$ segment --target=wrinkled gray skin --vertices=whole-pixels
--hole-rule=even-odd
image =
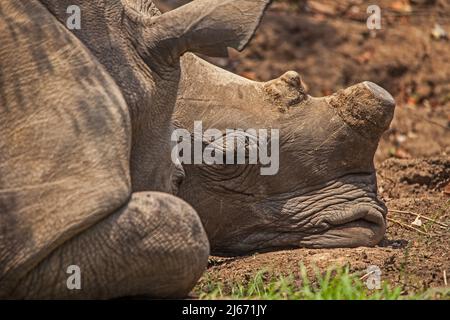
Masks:
[[[190,206],[176,197],[158,192],[171,190],[172,164],[170,160],[170,123],[180,79],[180,56],[188,51],[214,55],[225,55],[227,46],[241,50],[252,36],[268,0],[199,0],[161,16],[149,0],[2,0],[0,6],[0,298],[109,298],[144,294],[156,297],[181,297],[189,292],[205,268],[209,251],[208,241],[198,216]],[[82,29],[71,34],[63,24],[68,16],[65,11],[69,5],[79,5],[82,15]],[[82,290],[68,290],[66,283],[68,278],[67,267],[74,264],[81,268]]]
[[[300,247],[321,248],[371,246],[378,244],[385,232],[385,206],[377,197],[377,191],[373,157],[381,135],[388,127],[392,119],[395,105],[393,98],[385,90],[370,82],[361,83],[327,97],[316,98],[306,95],[299,76],[295,71],[288,72],[279,78],[265,83],[251,81],[218,68],[191,54],[186,54],[182,61],[182,77],[174,119],[177,126],[192,131],[194,121],[203,121],[203,129],[216,128],[223,132],[227,129],[280,129],[280,168],[278,174],[271,176],[261,176],[259,165],[184,165],[178,171],[178,195],[191,204],[199,214],[209,238],[212,253],[218,255],[233,255],[279,248]]]

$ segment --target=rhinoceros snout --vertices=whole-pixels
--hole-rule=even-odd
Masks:
[[[330,97],[328,101],[338,112],[347,124],[369,139],[378,139],[384,131],[388,129],[394,115],[395,101],[391,94],[381,87],[372,82],[366,81],[340,91]]]
[[[388,92],[383,88],[374,83],[369,81],[362,82],[373,95],[373,98],[378,100],[381,103],[387,107],[394,108],[395,106],[395,101],[391,94]]]
[[[393,117],[395,105],[395,101],[391,94],[383,88],[372,82],[367,81],[362,83],[367,89],[370,96],[371,105],[369,102],[368,107],[373,109],[367,110],[368,118],[372,117],[376,125],[385,131],[389,126]]]

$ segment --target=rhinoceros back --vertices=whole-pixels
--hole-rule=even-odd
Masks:
[[[128,111],[122,95],[112,79],[84,46],[37,1],[2,0],[0,4],[0,105],[0,296],[7,296],[22,277],[60,245],[107,216],[125,203],[130,195],[129,165],[130,123]]]

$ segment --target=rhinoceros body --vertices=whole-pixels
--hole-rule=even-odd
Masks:
[[[227,45],[241,50],[253,34],[267,1],[237,1],[200,0],[162,16],[149,0],[78,1],[34,0],[7,0],[0,3],[0,138],[0,298],[109,298],[144,294],[156,297],[174,297],[186,295],[203,272],[209,253],[209,244],[200,220],[194,210],[185,202],[164,192],[171,191],[171,178],[174,166],[170,160],[170,123],[180,79],[180,56],[187,51],[218,55],[226,53]],[[81,29],[71,32],[66,28],[67,8],[74,5],[81,9]],[[70,291],[67,272],[75,264],[81,271],[81,288]]]
[[[144,294],[156,297],[177,297],[187,295],[204,270],[211,247],[214,254],[232,255],[290,247],[325,247],[375,245],[384,235],[386,209],[377,197],[373,158],[380,136],[392,119],[394,102],[389,94],[375,84],[362,83],[325,98],[313,98],[306,94],[298,74],[292,71],[267,83],[250,81],[214,66],[187,51],[216,56],[226,55],[228,46],[241,51],[254,33],[269,0],[198,0],[162,15],[150,0],[59,0],[5,0],[0,5],[0,164],[0,298],[109,298]],[[262,176],[258,165],[180,165],[171,158],[171,133],[175,127],[191,130],[195,121],[201,121],[204,127],[222,130],[235,128],[280,129],[280,168],[275,176]],[[82,15],[81,29],[70,31],[64,25],[69,5],[79,5]],[[81,290],[69,290],[67,269],[75,264],[82,272]]]

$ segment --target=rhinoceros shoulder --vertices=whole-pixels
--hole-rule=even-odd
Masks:
[[[120,91],[112,79],[85,47],[37,1],[3,0],[0,4],[0,43],[0,158],[0,296],[7,294],[26,273],[61,244],[99,221],[124,204],[131,194],[129,173],[130,123],[128,109]]]

